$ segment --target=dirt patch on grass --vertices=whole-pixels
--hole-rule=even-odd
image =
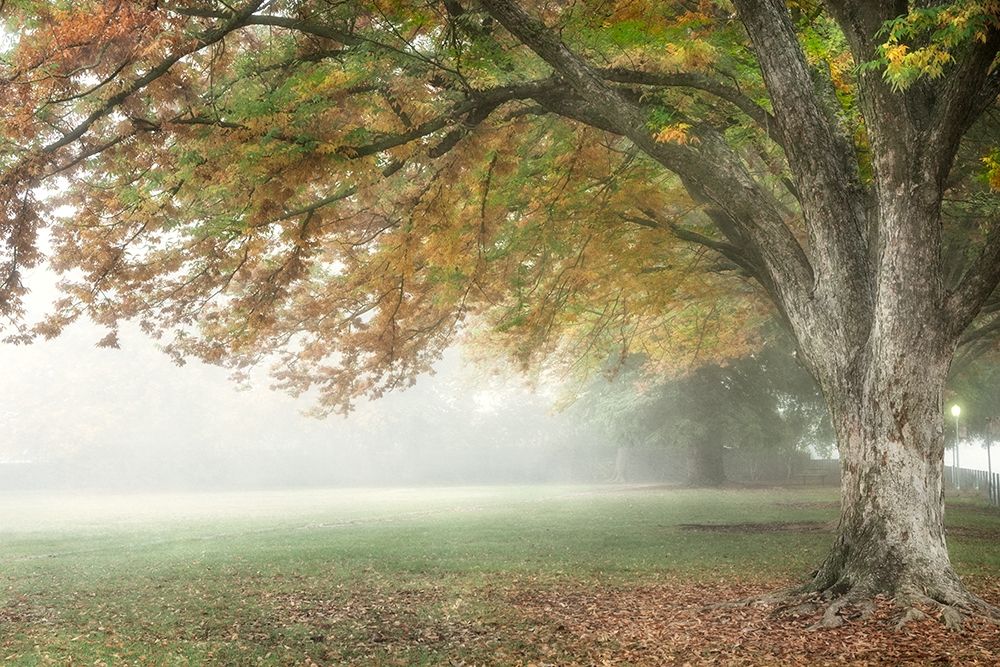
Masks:
[[[946,535],[950,537],[985,540],[995,540],[1000,541],[1000,526],[950,526],[946,528]]]
[[[833,528],[828,522],[810,521],[794,522],[741,523],[733,524],[679,524],[681,530],[699,532],[757,534],[766,533],[789,532],[830,532]]]
[[[706,609],[706,603],[745,598],[777,587],[734,585],[693,585],[681,583],[646,587],[540,591],[520,594],[511,601],[528,616],[561,629],[561,641],[574,646],[577,664],[693,665],[996,665],[1000,659],[1000,628],[983,620],[968,620],[962,633],[951,632],[928,610],[931,618],[894,630],[897,612],[889,600],[878,600],[875,615],[863,622],[854,617],[837,630],[808,631],[820,612],[777,615],[769,605]],[[1000,600],[1000,579],[976,586],[976,591],[993,602]]]
[[[805,501],[803,502],[778,502],[772,503],[776,506],[792,509],[821,509],[840,510],[840,501]]]

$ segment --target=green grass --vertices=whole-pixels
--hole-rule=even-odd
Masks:
[[[457,659],[512,662],[539,654],[530,625],[509,602],[518,591],[573,585],[629,586],[663,581],[788,580],[801,576],[820,560],[832,537],[826,531],[712,532],[682,529],[681,524],[835,521],[836,492],[828,489],[746,490],[616,489],[612,487],[493,487],[410,490],[359,490],[73,498],[0,497],[0,664],[304,664],[307,656],[322,664],[359,663],[435,664]],[[970,501],[948,509],[953,559],[963,575],[1000,575],[1000,513]]]

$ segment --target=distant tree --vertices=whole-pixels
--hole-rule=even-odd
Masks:
[[[797,361],[787,336],[778,338],[758,352],[724,363],[705,364],[684,375],[664,381],[644,374],[642,361],[632,359],[611,379],[594,379],[569,410],[606,433],[618,446],[614,479],[623,482],[630,449],[641,446],[658,445],[686,452],[688,483],[698,486],[714,486],[725,482],[724,449],[729,448],[760,452],[791,451],[833,440],[824,403],[816,385]]]
[[[592,431],[609,446],[615,448],[615,459],[611,481],[621,483],[629,481],[628,474],[629,462],[634,449],[662,441],[664,420],[669,419],[663,404],[659,385],[652,388],[642,374],[642,360],[637,357],[625,361],[625,367],[610,377],[603,372],[594,376],[568,400],[564,409],[578,424],[578,429],[582,431]]]
[[[978,359],[975,363],[967,365],[949,379],[949,404],[957,404],[962,408],[961,420],[972,436],[985,437],[988,432],[988,423],[991,418],[1000,417],[1000,360],[994,355],[986,355]],[[951,422],[948,429],[953,433],[954,429]]]

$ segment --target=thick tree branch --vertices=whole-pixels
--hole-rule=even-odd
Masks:
[[[497,99],[484,102],[479,106],[471,110],[460,124],[449,132],[439,143],[431,148],[428,152],[429,157],[434,158],[440,157],[449,151],[472,130],[486,120],[492,112],[509,99]]]
[[[449,132],[437,143],[427,150],[430,158],[440,157],[456,146],[460,140],[498,108],[508,102],[531,99],[541,96],[565,93],[565,85],[555,78],[547,78],[534,81],[482,90],[470,91],[470,96],[456,103],[448,110],[403,132],[384,134],[365,144],[345,145],[336,148],[337,153],[348,159],[367,157],[418,141],[457,123],[458,127]],[[247,125],[221,119],[195,116],[168,119],[159,123],[142,118],[137,123],[141,122],[140,130],[149,131],[158,130],[170,125],[194,125],[214,127],[231,130],[251,130]],[[271,130],[265,134],[270,138],[297,144],[309,143],[310,139],[295,135],[288,135]],[[403,164],[396,162],[388,166],[382,175],[388,176],[397,171]],[[122,139],[118,139],[105,147],[111,147]]]
[[[328,196],[315,201],[311,203],[287,212],[266,222],[253,225],[257,227],[265,227],[286,220],[304,215],[310,216],[316,211],[326,206],[348,198],[357,193],[358,189],[356,186],[349,186],[338,191]]]
[[[885,21],[906,14],[908,7],[907,0],[827,0],[826,3],[848,41],[856,62],[861,63],[869,61],[878,44],[877,36]]]
[[[997,72],[990,73],[990,69],[1000,50],[1000,31],[994,29],[984,42],[973,42],[964,57],[959,58],[954,70],[937,85],[941,88],[941,94],[937,96],[933,115],[931,119],[933,131],[930,152],[938,158],[937,177],[943,183],[950,169],[962,138],[989,105],[984,104],[984,98],[995,100],[1000,90],[1000,81],[997,77]]]
[[[820,289],[827,288],[822,283],[829,281],[828,290],[857,305],[871,301],[873,290],[870,280],[867,246],[867,225],[862,188],[857,170],[857,160],[851,143],[822,104],[785,3],[781,0],[734,0],[742,21],[751,39],[771,100],[810,236],[811,255]]]
[[[959,348],[966,346],[989,337],[995,339],[995,334],[1000,333],[1000,318],[993,318],[993,319],[972,329],[967,330],[959,339]]]
[[[979,117],[997,104],[1000,96],[1000,67],[997,67],[988,75],[976,99],[974,111],[975,117]]]
[[[327,24],[318,23],[299,18],[262,14],[247,17],[244,25],[253,25],[279,27],[328,39],[350,46],[362,45],[366,40],[358,35],[339,29]]]
[[[606,80],[619,83],[665,87],[684,87],[702,91],[729,102],[741,110],[766,132],[770,138],[781,146],[785,138],[780,134],[777,122],[769,112],[737,89],[714,80],[707,76],[696,73],[652,73],[622,68],[605,68],[598,71]]]
[[[697,148],[669,142],[659,143],[653,139],[642,110],[607,84],[601,73],[564,45],[554,32],[524,12],[517,3],[504,0],[482,0],[483,7],[510,32],[563,76],[584,103],[573,110],[557,100],[536,99],[540,103],[584,122],[625,136],[651,157],[669,170],[698,182],[707,197],[737,223],[760,255],[785,308],[795,311],[805,320],[811,317],[810,304],[813,282],[812,270],[803,250],[777,211],[777,205],[759,186],[724,141],[706,128],[701,131]]]
[[[703,246],[714,251],[748,273],[752,277],[756,278],[760,270],[760,266],[755,266],[750,258],[738,247],[729,243],[712,238],[686,228],[670,220],[658,215],[655,211],[643,210],[643,216],[623,216],[624,220],[647,228],[666,231],[681,240]]]
[[[954,60],[946,75],[937,79],[921,78],[902,91],[893,90],[880,71],[864,71],[858,80],[862,90],[861,100],[868,120],[885,119],[886,130],[873,121],[869,128],[874,148],[878,151],[883,139],[880,135],[887,132],[903,137],[914,145],[914,154],[921,154],[920,164],[911,165],[911,169],[927,169],[937,185],[945,182],[962,136],[985,110],[994,103],[1000,90],[1000,78],[996,72],[989,72],[1000,48],[1000,31],[993,29],[983,41],[973,40],[953,53]],[[881,30],[886,21],[905,15],[911,9],[905,0],[862,2],[854,0],[830,0],[827,4],[849,41],[855,62],[860,65],[878,59],[882,36]]]

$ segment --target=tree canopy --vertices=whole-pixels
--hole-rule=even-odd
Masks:
[[[589,109],[576,89],[474,4],[370,2],[251,2],[232,10],[221,3],[21,2],[8,5],[8,24],[18,37],[8,57],[4,134],[5,265],[4,315],[19,317],[22,269],[38,262],[38,218],[66,203],[73,212],[53,229],[54,265],[65,273],[65,300],[37,331],[48,336],[85,311],[113,330],[118,318],[139,316],[153,333],[170,335],[169,350],[241,366],[278,351],[278,381],[294,391],[317,386],[327,407],[344,406],[357,394],[377,395],[423,371],[469,316],[509,334],[501,339],[524,360],[559,345],[572,356],[630,350],[667,363],[744,352],[755,338],[754,322],[768,308],[749,283],[762,277],[759,254],[687,174],[670,174],[661,164],[709,164],[704,155],[714,152],[782,219],[786,244],[794,239],[798,191],[782,158],[782,142],[744,32],[726,3],[583,3],[532,7],[595,62],[604,87],[635,104],[650,146],[641,146]],[[845,39],[819,7],[797,9],[808,55],[819,70],[829,66],[830,103],[858,142],[862,142]],[[44,198],[33,189],[58,177]]]
[[[958,346],[977,353],[1000,327],[995,293],[1000,277],[998,113],[1000,8],[995,0],[937,2],[768,0],[401,1],[249,0],[233,5],[207,0],[164,2],[21,0],[5,3],[8,29],[0,135],[2,314],[20,326],[23,269],[41,260],[37,231],[60,211],[66,217],[50,228],[54,267],[65,272],[65,299],[35,332],[50,335],[84,311],[112,328],[123,317],[138,317],[176,353],[243,366],[275,353],[278,383],[291,391],[315,390],[324,406],[341,407],[413,380],[464,327],[497,330],[506,348],[526,362],[552,353],[578,359],[639,352],[666,367],[754,346],[760,320],[773,312],[785,323],[828,402],[843,461],[843,509],[837,541],[811,588],[853,598],[881,593],[968,610],[987,608],[965,592],[948,559],[943,526],[941,402]]]
[[[213,2],[139,3],[95,1],[9,3],[8,25],[18,37],[8,55],[4,117],[5,283],[2,313],[17,321],[22,269],[38,262],[38,218],[66,203],[74,213],[54,229],[54,265],[66,273],[66,299],[38,332],[49,336],[84,311],[113,329],[118,318],[140,316],[155,334],[171,334],[169,350],[242,366],[279,351],[278,380],[293,392],[316,385],[327,407],[346,406],[356,394],[378,395],[424,371],[469,315],[512,336],[502,338],[523,360],[560,345],[571,354],[630,350],[663,361],[745,351],[755,336],[753,322],[767,307],[749,286],[753,278],[773,292],[762,253],[785,249],[791,274],[808,272],[800,246],[802,194],[787,166],[797,148],[777,121],[746,33],[727,3],[594,2],[529,6],[589,61],[601,93],[623,97],[636,115],[628,132],[594,110],[558,63],[501,28],[489,7],[455,2],[250,2],[235,8]],[[989,36],[992,3],[964,2],[903,16],[886,25],[879,66],[895,88],[945,74],[954,49]],[[821,4],[792,6],[792,17],[813,77],[842,134],[858,150],[861,182],[871,169],[847,38]],[[954,208],[961,244],[997,206],[988,189],[1000,178],[996,146],[984,138],[965,152]],[[767,244],[755,243],[706,188],[741,184],[769,217]],[[62,178],[45,198],[32,189]]]

